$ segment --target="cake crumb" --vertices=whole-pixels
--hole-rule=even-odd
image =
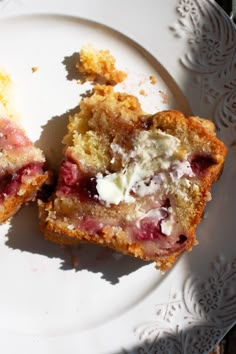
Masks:
[[[34,66],[31,68],[32,72],[33,73],[37,72],[39,68],[37,67],[39,66]]]
[[[81,48],[79,62],[76,63],[76,67],[79,71],[84,77],[85,81],[102,81],[108,84],[115,84],[123,82],[127,78],[127,73],[123,71],[119,70],[115,67],[116,60],[112,55],[109,50],[98,50],[94,49],[91,45],[86,45]]]
[[[164,104],[168,104],[169,102],[169,100],[168,95],[161,90],[158,91],[162,99],[162,103]]]
[[[143,96],[147,96],[147,94],[145,90],[141,89],[139,92],[139,94]]]
[[[149,78],[152,85],[155,85],[157,82],[157,80],[154,75],[150,75]]]

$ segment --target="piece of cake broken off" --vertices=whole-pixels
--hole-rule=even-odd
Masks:
[[[114,85],[118,83],[122,82],[126,79],[127,75],[125,72],[116,68],[116,61],[114,57],[109,50],[98,50],[94,49],[91,45],[86,45],[81,48],[80,53],[79,61],[76,65],[76,67],[80,73],[84,76],[85,81],[97,81],[105,83],[113,84]]]
[[[71,118],[64,141],[66,145],[64,160],[61,165],[56,192],[47,203],[40,202],[39,206],[42,231],[47,239],[60,244],[73,244],[85,241],[107,246],[123,253],[149,261],[154,261],[161,270],[167,270],[184,251],[189,250],[197,243],[195,238],[196,228],[201,219],[206,202],[210,199],[210,188],[213,182],[218,179],[222,170],[227,148],[214,135],[214,124],[198,117],[186,117],[178,111],[164,111],[150,116],[143,112],[136,97],[120,93],[115,93],[110,86],[97,86],[92,96],[81,101],[81,111]]]

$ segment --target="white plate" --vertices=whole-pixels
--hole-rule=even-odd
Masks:
[[[78,106],[82,93],[89,89],[89,85],[78,85],[73,67],[74,54],[86,43],[90,43],[97,48],[108,49],[115,55],[119,67],[126,70],[129,74],[127,82],[119,85],[117,89],[137,94],[145,110],[149,112],[171,108],[213,119],[217,125],[219,135],[229,147],[229,151],[224,172],[219,182],[213,187],[213,201],[207,206],[207,215],[198,229],[199,246],[181,258],[170,272],[163,275],[149,264],[92,246],[86,246],[74,251],[80,263],[77,270],[71,266],[70,256],[58,247],[43,240],[38,230],[37,213],[35,206],[24,207],[9,223],[0,227],[0,255],[1,268],[0,307],[1,347],[5,354],[22,352],[35,354],[94,353],[207,353],[222,337],[234,323],[236,318],[236,293],[235,276],[236,272],[234,219],[236,195],[235,182],[236,123],[235,92],[236,85],[235,60],[236,39],[235,28],[226,15],[211,0],[170,0],[162,1],[126,0],[123,6],[114,1],[78,0],[6,0],[0,2],[0,41],[1,45],[0,66],[4,66],[12,76],[16,87],[16,105],[22,116],[22,122],[29,136],[43,148],[49,160],[56,166],[61,156],[61,138],[65,132],[68,112]],[[158,80],[153,86],[148,79],[153,74]],[[142,88],[148,93],[148,97],[138,93]],[[163,97],[159,90],[168,95],[168,103]],[[38,66],[38,72],[32,73],[32,66]]]

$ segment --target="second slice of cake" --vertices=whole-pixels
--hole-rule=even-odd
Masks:
[[[5,118],[0,117],[0,223],[4,222],[18,211],[22,204],[35,199],[38,190],[47,179],[47,175],[44,171],[45,158],[41,150],[34,146],[21,127],[11,119],[4,117]]]
[[[62,244],[73,244],[85,241],[110,247],[125,254],[156,262],[157,267],[164,270],[170,267],[179,255],[197,243],[195,236],[197,226],[201,220],[205,205],[210,198],[210,189],[213,182],[218,179],[222,170],[227,149],[223,143],[214,136],[214,126],[211,122],[195,117],[186,117],[178,111],[164,111],[150,116],[143,112],[137,98],[123,93],[115,93],[110,86],[96,86],[92,96],[83,100],[80,105],[81,111],[71,118],[68,128],[68,133],[64,139],[66,146],[64,159],[61,165],[56,191],[50,201],[40,204],[41,227],[46,239]]]
[[[17,212],[23,203],[34,200],[39,189],[47,178],[47,174],[44,169],[45,159],[43,152],[32,143],[21,126],[14,120],[18,115],[14,108],[14,89],[13,84],[9,75],[5,70],[1,69],[0,72],[0,223],[4,222]]]

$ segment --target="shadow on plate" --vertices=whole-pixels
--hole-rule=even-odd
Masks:
[[[85,79],[84,75],[80,73],[78,69],[76,68],[76,64],[79,62],[80,58],[80,53],[78,52],[74,52],[72,55],[64,57],[64,59],[62,62],[63,66],[64,65],[67,72],[67,77],[66,75],[67,80],[71,81],[76,80],[81,82],[81,83],[85,81]]]
[[[49,164],[50,168],[57,170],[62,159],[63,147],[62,140],[65,135],[67,131],[67,126],[69,121],[69,117],[79,112],[80,110],[79,105],[75,107],[60,115],[52,117],[42,128],[42,131],[39,139],[35,143],[36,146],[43,150],[44,153]]]
[[[213,331],[209,328],[201,328],[201,326],[198,328],[192,328],[187,329],[183,332],[178,330],[177,328],[173,331],[170,327],[166,329],[166,333],[160,338],[156,337],[155,339],[150,340],[150,336],[151,330],[155,331],[155,323],[147,329],[146,338],[149,338],[140,345],[135,346],[129,350],[125,349],[110,353],[108,354],[191,354],[189,353],[196,354],[234,354],[236,351],[219,351],[222,346],[217,346],[214,350],[212,347],[211,337],[212,338],[219,336],[219,333]],[[196,336],[196,330],[202,340],[200,342],[198,336]],[[182,351],[184,347],[186,350]],[[150,333],[147,333],[149,329]],[[191,351],[188,349],[191,348]],[[204,347],[204,351],[202,350]]]
[[[113,86],[116,85],[116,82],[112,80],[107,80],[105,77],[98,75],[90,81],[86,79],[86,75],[83,74],[79,72],[78,68],[76,66],[77,64],[80,60],[80,53],[75,51],[72,55],[64,57],[64,59],[62,62],[63,66],[64,65],[67,72],[67,77],[66,75],[67,80],[71,81],[76,80],[79,84],[83,84],[87,81],[89,81],[92,86],[95,86],[97,84],[101,84],[101,85],[105,84],[108,85],[108,84]],[[87,97],[91,96],[93,92],[92,90],[88,90],[84,95],[82,93],[81,97]]]
[[[91,89],[86,89],[81,94],[78,90],[78,105],[59,115],[53,117],[49,119],[47,123],[42,127],[42,131],[39,139],[35,143],[35,145],[43,150],[47,160],[49,163],[50,168],[58,170],[59,164],[62,159],[63,154],[63,146],[62,141],[67,131],[67,126],[69,121],[69,117],[74,115],[80,112],[79,101],[84,98],[92,96],[93,90]],[[79,53],[75,52],[70,56],[64,57],[62,64],[65,65],[66,70],[67,74],[66,78],[70,81],[74,80],[78,80],[82,83],[85,82],[85,78],[76,68],[76,64],[79,60]]]
[[[46,256],[50,258],[58,258],[62,260],[61,269],[66,271],[67,270],[76,269],[78,272],[85,269],[93,273],[101,273],[102,278],[113,284],[118,283],[120,277],[127,275],[146,265],[147,263],[127,256],[123,256],[109,249],[97,246],[97,245],[82,244],[78,246],[68,247],[63,247],[44,240],[39,228],[37,207],[33,204],[25,206],[12,218],[9,231],[8,231],[6,244],[9,248]]]

